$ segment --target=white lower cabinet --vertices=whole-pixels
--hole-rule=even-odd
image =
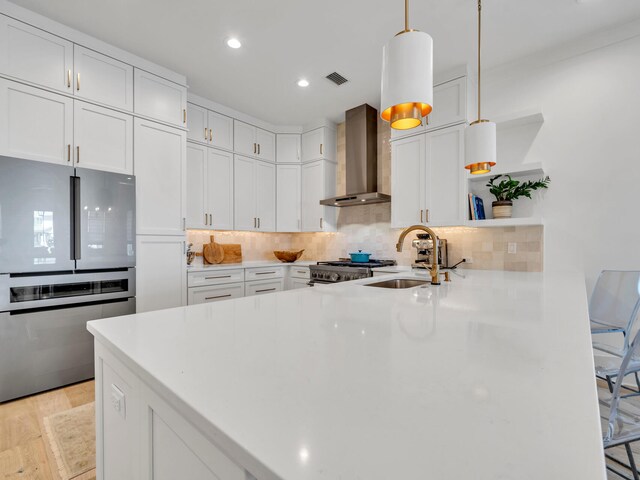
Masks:
[[[329,232],[336,231],[336,208],[327,206],[319,205],[321,200],[335,196],[336,184],[336,164],[330,161],[322,160],[302,165],[301,170],[301,230],[304,232]]]
[[[201,480],[246,480],[254,477],[230,458],[214,443],[205,436],[173,406],[168,403],[140,378],[125,366],[105,347],[97,341],[95,346],[96,366],[96,477],[105,480],[134,480],[142,478],[152,480],[196,479]]]
[[[273,280],[268,280],[245,282],[245,296],[250,296],[261,295],[278,292],[284,290],[284,279],[275,279]]]
[[[277,177],[276,184],[277,188],[276,213],[276,232],[299,232],[301,225],[301,167],[298,165],[277,165]]]
[[[289,289],[294,289],[309,288],[309,279],[308,279],[291,278],[290,281],[289,286],[290,284]]]
[[[239,298],[245,296],[245,283],[232,283],[228,284],[214,285],[198,287],[192,287],[188,288],[188,304],[190,305],[213,302],[235,298]]]
[[[294,289],[305,288],[309,287],[308,283],[310,279],[310,271],[309,267],[298,267],[292,264],[289,268],[289,273],[287,285],[288,290]]]
[[[133,116],[80,101],[75,100],[74,105],[74,135],[75,149],[73,153],[76,166],[133,175]]]
[[[184,238],[179,236],[159,236],[137,235],[136,298],[137,312],[142,312],[176,307],[185,305],[187,285]]]
[[[186,135],[184,131],[153,122],[136,118],[134,122],[134,133],[135,137],[134,152],[135,158],[134,173],[136,177],[136,187],[137,233],[152,235],[183,235],[186,228],[185,208],[186,204]]]
[[[70,165],[72,161],[73,135],[73,99],[68,97],[0,78],[0,155],[59,164]]]

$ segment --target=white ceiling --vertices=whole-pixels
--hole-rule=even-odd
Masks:
[[[378,107],[382,45],[403,27],[404,2],[400,0],[49,0],[12,0],[17,4],[186,75],[192,92],[275,124],[294,125],[325,117],[341,122],[344,110],[366,102]],[[583,36],[640,18],[640,0],[484,0],[483,5],[483,65],[490,68]],[[434,39],[434,66],[437,73],[468,62],[475,66],[476,34],[476,0],[411,0],[410,5],[410,26],[429,33]],[[335,70],[350,80],[339,88],[323,78]],[[229,49],[224,42],[228,36],[237,36],[244,45],[238,50]],[[312,83],[306,90],[296,86],[296,80],[306,77]]]

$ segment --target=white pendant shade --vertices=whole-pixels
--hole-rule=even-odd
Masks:
[[[394,37],[384,46],[383,53],[381,95],[381,118],[391,123],[391,127],[397,129],[404,129],[413,128],[421,124],[421,118],[427,115],[432,111],[433,99],[433,40],[427,33],[416,31],[405,31]]]
[[[496,149],[496,124],[493,122],[482,120],[466,127],[465,132],[465,168],[469,170],[471,174],[481,174],[490,172],[491,167],[495,165],[497,156]]]

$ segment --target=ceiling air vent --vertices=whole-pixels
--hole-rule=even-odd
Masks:
[[[327,79],[333,82],[338,86],[343,84],[347,82],[348,80],[337,72],[334,72],[326,76]]]

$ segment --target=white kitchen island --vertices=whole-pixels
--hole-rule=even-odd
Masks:
[[[261,480],[390,480],[401,479],[548,480],[561,479],[604,480],[605,473],[584,281],[579,275],[473,271],[462,270],[443,285],[394,290],[361,285],[386,279],[417,276],[410,272],[358,281],[94,321],[88,325],[96,340],[97,479],[112,480],[242,479],[255,477]]]

